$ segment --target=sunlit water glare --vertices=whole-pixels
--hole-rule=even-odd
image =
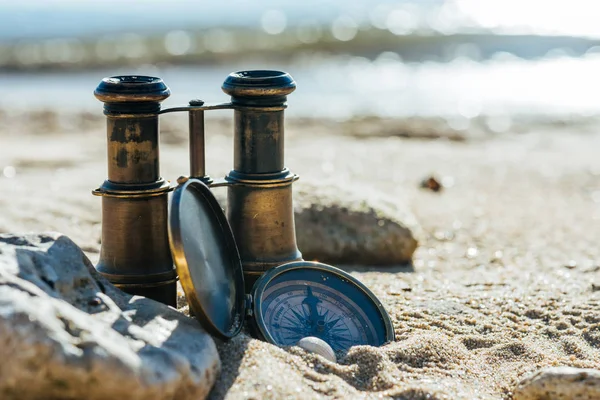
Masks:
[[[329,117],[343,119],[358,115],[371,115],[387,117],[426,116],[441,116],[470,119],[480,115],[533,114],[572,115],[591,116],[599,111],[597,96],[600,91],[600,81],[596,78],[600,67],[600,55],[592,54],[579,58],[562,57],[537,61],[520,60],[510,56],[479,62],[459,58],[449,63],[402,63],[394,53],[385,53],[373,61],[359,57],[343,57],[300,62],[290,65],[266,65],[256,62],[243,64],[246,69],[261,68],[284,69],[293,75],[298,85],[296,92],[289,96],[289,115],[300,116]],[[122,74],[148,74],[162,77],[173,93],[166,105],[183,104],[193,98],[201,98],[212,103],[229,100],[220,89],[220,85],[230,70],[220,66],[154,68],[150,66],[132,70],[127,69],[63,74],[0,74],[0,87],[11,96],[0,96],[0,107],[7,109],[42,108],[70,108],[96,110],[101,106],[91,93],[103,76]]]
[[[0,27],[0,40],[16,40],[15,50],[0,52],[0,65],[77,64],[94,57],[104,61],[121,57],[136,62],[159,47],[175,59],[184,55],[243,51],[236,48],[240,40],[234,37],[227,26],[251,26],[276,41],[292,31],[293,40],[306,44],[318,42],[328,35],[341,43],[354,41],[364,29],[383,30],[399,36],[419,35],[424,31],[441,36],[458,32],[480,32],[484,30],[500,34],[568,35],[600,38],[600,28],[589,0],[522,1],[504,0],[393,1],[389,0],[308,0],[301,2],[264,1],[259,3],[240,0],[224,2],[125,0],[107,0],[101,3],[66,0],[34,0],[19,2],[0,0],[0,15],[8,16]],[[289,99],[289,115],[346,119],[360,114],[388,117],[426,116],[446,116],[457,127],[465,126],[465,121],[483,115],[497,116],[518,114],[591,116],[597,112],[596,95],[600,88],[600,81],[596,78],[600,65],[600,56],[592,51],[580,58],[556,57],[525,60],[501,53],[477,63],[465,50],[466,59],[459,54],[450,62],[425,61],[417,63],[403,62],[398,54],[386,51],[374,60],[353,56],[326,57],[308,56],[284,65],[271,65],[240,58],[224,66],[214,65],[171,67],[104,68],[93,72],[45,73],[0,73],[0,86],[6,95],[0,96],[0,107],[7,109],[45,108],[71,108],[97,111],[100,106],[91,93],[102,77],[119,74],[148,74],[162,77],[174,93],[165,105],[183,104],[193,97],[219,102],[228,100],[219,88],[228,72],[240,69],[267,68],[287,70],[297,79],[298,89]],[[145,41],[144,34],[164,30],[164,39],[157,45]],[[186,30],[190,28],[208,28],[207,34],[196,38]],[[82,39],[87,36],[97,40],[91,48],[84,49]],[[275,46],[270,41],[260,40],[256,46]]]

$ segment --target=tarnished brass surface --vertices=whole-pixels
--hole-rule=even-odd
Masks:
[[[190,169],[190,177],[200,179],[203,183],[208,184],[212,183],[212,178],[206,174],[205,140],[204,114],[204,110],[199,108],[193,108],[188,111],[189,117],[189,147]],[[201,100],[196,100],[198,99],[189,101],[190,106],[201,107],[205,103]]]
[[[254,184],[233,185],[228,188],[228,200],[227,217],[235,238],[242,261],[245,274],[245,280],[253,280],[267,270],[281,264],[302,259],[302,255],[297,248],[292,200],[291,180],[278,186]]]
[[[189,113],[189,139],[190,175],[192,177],[199,178],[205,176],[205,149],[204,110],[191,110]]]
[[[169,185],[160,177],[158,112],[160,108],[160,102],[169,96],[169,90],[159,78],[136,76],[104,78],[95,92],[96,97],[105,103],[104,112],[107,116],[107,144],[108,178],[94,194],[102,196],[102,238],[100,259],[96,267],[109,281],[128,293],[146,296],[172,306],[176,306],[176,275],[169,248],[167,222]]]
[[[235,238],[242,262],[247,292],[258,277],[269,269],[287,262],[303,260],[296,243],[295,228],[292,199],[292,182],[298,178],[285,169],[284,154],[284,110],[277,107],[285,107],[288,94],[295,90],[295,83],[289,74],[276,71],[243,71],[231,74],[222,85],[223,91],[231,96],[231,102],[235,105],[234,118],[234,169],[227,175],[228,192],[227,217]]]
[[[107,119],[108,149],[108,181],[122,183],[142,183],[155,182],[160,178],[159,173],[158,117],[157,115],[132,118],[116,118],[109,115]]]
[[[166,270],[165,265],[171,265],[171,258],[169,252],[158,252],[154,249],[168,248],[168,237],[166,229],[168,193],[164,191],[162,195],[150,197],[142,196],[126,198],[117,198],[109,196],[102,196],[102,245],[97,269],[104,274],[111,275],[111,280],[117,283],[138,283],[139,277],[143,276],[146,283],[164,280],[162,276],[172,274],[172,268]]]
[[[251,109],[236,109],[234,113],[234,171],[250,174],[271,173],[283,170],[284,166],[284,111],[267,112]]]

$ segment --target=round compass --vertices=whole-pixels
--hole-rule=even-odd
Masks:
[[[318,337],[328,343],[336,353],[345,353],[351,346],[362,345],[380,346],[394,340],[394,333],[390,318],[375,295],[356,279],[343,271],[331,266],[319,263],[299,261],[286,264],[272,269],[259,279],[253,289],[253,309],[255,328],[265,340],[281,346],[295,345],[300,339],[310,336]]]

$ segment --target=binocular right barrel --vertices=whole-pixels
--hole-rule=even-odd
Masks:
[[[222,86],[222,90],[231,97],[231,102],[234,108],[234,167],[225,180],[229,183],[228,194],[227,217],[235,237],[242,262],[247,292],[266,270],[287,262],[303,260],[296,243],[295,226],[292,199],[292,183],[299,178],[285,167],[284,156],[284,110],[286,106],[287,95],[295,91],[296,85],[290,74],[276,71],[246,71],[230,74]]]

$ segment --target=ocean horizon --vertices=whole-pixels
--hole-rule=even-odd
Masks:
[[[443,116],[457,119],[456,126],[480,115],[596,115],[596,72],[600,63],[600,28],[586,10],[584,0],[544,2],[489,1],[484,8],[477,0],[419,1],[356,0],[351,5],[341,0],[290,2],[267,0],[258,3],[240,0],[226,2],[109,0],[102,2],[59,0],[34,0],[18,3],[0,0],[0,15],[4,17],[0,30],[0,85],[8,95],[0,98],[1,109],[58,108],[94,109],[97,105],[90,93],[102,77],[120,74],[148,74],[162,77],[173,90],[172,102],[181,103],[198,96],[208,101],[223,101],[220,84],[229,72],[244,69],[284,69],[298,80],[298,91],[292,96],[293,115],[344,118],[360,115],[374,115],[384,117]],[[567,17],[577,14],[577,25]]]

